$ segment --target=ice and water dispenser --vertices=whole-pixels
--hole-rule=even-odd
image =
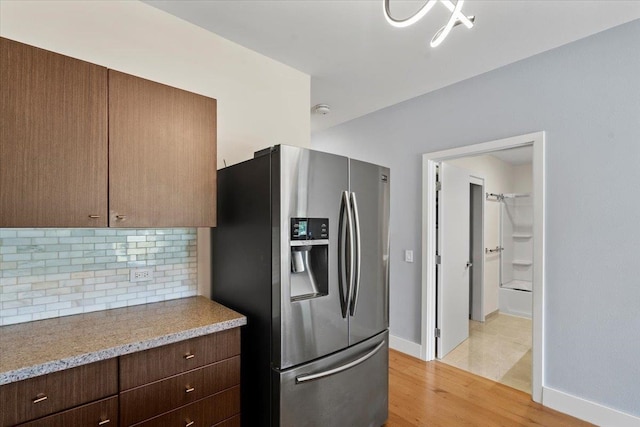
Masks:
[[[291,252],[291,301],[307,299],[327,295],[328,291],[328,258],[329,236],[329,222],[327,218],[291,218],[290,248]]]

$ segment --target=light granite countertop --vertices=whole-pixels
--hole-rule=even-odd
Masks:
[[[183,340],[245,325],[246,317],[204,297],[199,296],[180,299],[31,322],[0,327],[0,385],[70,368]]]

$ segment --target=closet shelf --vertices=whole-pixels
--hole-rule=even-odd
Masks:
[[[532,234],[515,233],[511,236],[514,238],[525,239],[527,239],[532,237]]]
[[[513,260],[512,263],[513,265],[530,266],[532,265],[532,261],[526,260]]]

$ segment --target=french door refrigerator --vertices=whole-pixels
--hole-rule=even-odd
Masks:
[[[386,422],[388,410],[388,382],[389,172],[387,168],[340,156],[301,148],[279,145],[257,152],[253,159],[217,171],[218,217],[212,240],[212,298],[246,315],[249,321],[242,333],[241,391],[242,425],[247,426],[333,426],[378,427]]]

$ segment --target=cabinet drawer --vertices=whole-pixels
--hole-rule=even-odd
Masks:
[[[238,327],[233,329],[212,334],[120,357],[120,390],[126,390],[200,367],[240,354],[240,332]]]
[[[98,400],[117,393],[117,358],[85,365],[66,370],[0,386],[0,400],[3,404],[0,422],[0,426],[10,426],[32,420],[86,403]]]
[[[62,412],[20,425],[20,427],[67,427],[71,426],[78,427],[117,427],[118,423],[118,396],[105,399]]]
[[[239,384],[240,380],[240,356],[235,356],[229,359],[175,376],[144,386],[125,391],[120,393],[120,418],[122,426],[127,426],[191,403],[223,390]]]
[[[152,419],[148,420],[136,425],[136,427],[208,427],[212,426],[221,427],[239,427],[239,420],[240,402],[239,385],[232,388],[198,401],[186,406]],[[233,419],[237,419],[234,424]]]

